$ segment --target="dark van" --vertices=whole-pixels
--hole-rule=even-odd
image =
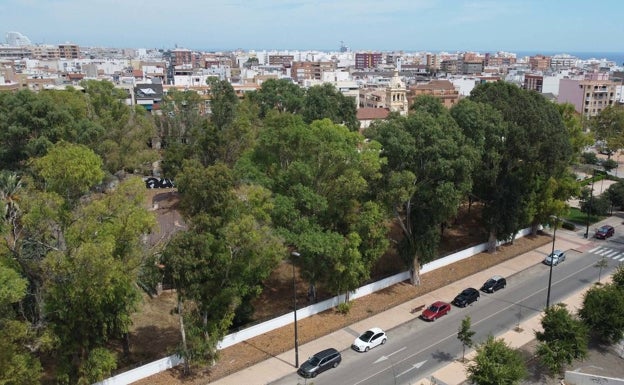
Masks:
[[[300,366],[297,372],[299,375],[305,378],[315,377],[319,374],[331,368],[335,368],[341,363],[341,354],[335,348],[329,348],[315,354]]]

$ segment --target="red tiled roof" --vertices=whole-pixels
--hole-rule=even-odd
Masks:
[[[389,110],[385,108],[364,107],[357,110],[356,116],[358,120],[365,120],[386,119],[389,114]]]

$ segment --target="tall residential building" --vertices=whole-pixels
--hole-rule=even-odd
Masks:
[[[332,71],[336,71],[336,63],[332,61],[327,62],[305,61],[292,61],[291,78],[297,82],[301,83],[305,80],[322,80],[324,72]]]
[[[294,61],[294,55],[269,55],[268,57],[269,65],[280,65],[286,67],[290,67],[292,62]]]
[[[616,96],[616,83],[608,79],[608,74],[597,72],[591,74],[587,74],[584,79],[580,80],[576,79],[561,79],[559,85],[559,92],[557,101],[560,103],[570,103],[574,105],[576,111],[586,117],[590,117],[597,116],[603,109],[614,104]]]
[[[45,60],[52,60],[60,58],[60,51],[58,46],[50,45],[38,45],[30,47],[32,54],[32,59]]]
[[[523,88],[527,90],[532,90],[541,93],[543,90],[544,77],[541,75],[530,74],[526,74],[525,73],[524,78]]]
[[[532,71],[545,71],[551,68],[551,57],[542,55],[536,55],[534,56],[529,57],[529,65]]]
[[[381,53],[363,53],[355,53],[355,69],[365,69],[376,68],[378,65],[383,64],[383,58]]]
[[[59,51],[59,57],[63,59],[76,59],[80,58],[80,50],[78,45],[74,44],[68,44],[60,44],[58,45]]]

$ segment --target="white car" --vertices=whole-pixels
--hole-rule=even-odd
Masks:
[[[352,347],[355,351],[362,352],[368,352],[372,348],[376,347],[376,346],[385,344],[387,340],[387,336],[383,330],[375,327],[368,330],[361,335],[353,342]]]

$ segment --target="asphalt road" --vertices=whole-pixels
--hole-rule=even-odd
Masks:
[[[366,353],[358,353],[350,349],[342,352],[342,362],[338,368],[329,370],[312,379],[304,379],[294,373],[271,384],[280,385],[311,384],[318,385],[383,385],[414,384],[416,379],[427,377],[443,366],[461,357],[462,347],[456,336],[462,319],[466,316],[471,316],[472,328],[476,333],[472,340],[476,342],[484,341],[489,334],[496,336],[517,326],[520,322],[541,312],[546,305],[546,301],[550,266],[539,264],[507,278],[507,287],[493,294],[481,294],[480,300],[467,308],[453,308],[449,314],[433,322],[426,322],[417,318],[386,332],[389,342]],[[554,304],[583,288],[598,281],[600,270],[594,265],[603,258],[608,262],[608,266],[601,271],[602,278],[609,275],[624,257],[624,236],[616,237],[607,241],[599,241],[596,246],[584,255],[574,250],[568,250],[565,262],[553,267],[550,303]],[[474,282],[473,287],[479,288],[483,282]],[[449,302],[453,298],[440,298]]]

